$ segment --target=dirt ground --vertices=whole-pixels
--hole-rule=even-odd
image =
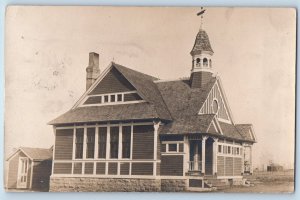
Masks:
[[[232,192],[253,193],[289,193],[294,192],[294,173],[293,169],[288,171],[280,172],[257,172],[255,173],[251,176],[246,176],[245,178],[250,181],[250,182],[252,186],[234,186],[230,187],[220,190],[217,191],[220,192]]]

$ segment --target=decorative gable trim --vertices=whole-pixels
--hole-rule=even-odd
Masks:
[[[25,154],[31,161],[33,161],[33,157],[32,159],[24,150],[22,150],[21,146],[20,148],[11,154],[6,160],[6,161],[10,161],[13,157],[17,155],[17,153],[21,152]]]
[[[121,92],[102,94],[90,94],[101,82],[113,68],[114,64],[112,61],[110,64],[98,78],[93,84],[80,98],[72,108],[73,109],[74,109],[78,107],[97,106],[115,105],[126,104],[141,103],[146,102],[144,99],[144,98],[137,90],[125,92]],[[112,102],[109,100],[107,101],[109,102],[101,103],[102,102],[99,103],[85,104],[88,98],[93,97],[101,97],[108,96],[108,100],[109,98],[110,100],[111,95],[116,95],[116,99],[118,94],[121,95],[122,95],[122,101],[116,101]],[[135,93],[143,99],[140,100],[124,101],[124,95],[128,94],[132,94],[130,93]],[[132,84],[130,80],[129,80],[124,76],[127,81],[134,87],[135,87],[134,84]],[[122,74],[117,68],[114,68],[118,71]]]
[[[255,142],[257,142],[257,138],[255,133],[254,130],[253,125],[250,125],[250,127],[249,132],[252,138]]]
[[[227,101],[222,88],[220,85],[219,79],[218,77],[216,82],[212,87],[205,100],[198,114],[216,114],[218,119],[219,120],[226,123],[233,123],[233,122]]]

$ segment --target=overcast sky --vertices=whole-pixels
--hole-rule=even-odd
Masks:
[[[71,108],[85,90],[85,69],[88,64],[88,53],[93,51],[100,54],[100,67],[102,72],[112,60],[133,69],[164,79],[173,79],[189,76],[192,62],[190,52],[200,25],[200,18],[195,15],[201,8],[158,8],[84,7],[10,7],[6,14],[6,65],[5,134],[6,156],[19,146],[50,147],[54,142],[53,129],[47,123]],[[236,123],[253,123],[258,142],[254,147],[254,159],[256,167],[271,160],[277,163],[292,165],[294,156],[295,76],[295,9],[254,9],[208,8],[205,14],[203,27],[208,33],[212,47],[215,53],[213,57],[213,69],[220,76]]]

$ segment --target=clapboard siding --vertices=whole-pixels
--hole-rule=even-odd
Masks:
[[[125,102],[129,101],[133,101],[142,100],[142,98],[136,93],[130,93],[128,94],[124,94],[124,100]]]
[[[71,174],[72,168],[72,163],[54,163],[54,167],[53,172],[55,174]]]
[[[112,68],[110,72],[107,73],[107,74],[100,82],[89,94],[103,94],[110,93],[125,92],[135,90],[135,89],[127,80],[117,69],[113,68]]]
[[[161,159],[161,167],[160,174],[163,176],[183,176],[183,156],[181,155],[172,155],[164,156],[162,154]]]
[[[54,160],[70,160],[72,159],[73,145],[73,129],[63,129],[61,130],[56,130],[55,145],[55,151]]]
[[[118,164],[116,163],[108,163],[108,174],[111,175],[117,175]]]
[[[233,176],[233,158],[231,157],[226,157],[225,160],[225,176]]]
[[[123,175],[129,175],[129,163],[121,163],[120,166],[120,174]]]
[[[33,166],[32,181],[32,189],[35,189],[44,191],[48,191],[49,187],[50,178],[52,165],[52,161],[50,160],[44,160],[46,161],[37,162],[37,161],[33,163],[34,164],[30,166]]]
[[[105,169],[106,163],[102,162],[101,163],[97,163],[96,166],[96,174],[105,174]]]
[[[153,163],[132,163],[132,170],[131,174],[134,175],[153,175]]]
[[[225,168],[224,163],[225,165],[224,160],[225,160],[223,156],[218,156],[217,161],[217,173],[219,176],[223,176],[225,175],[224,166]]]
[[[15,155],[15,156],[10,159],[9,164],[8,178],[7,183],[7,187],[10,188],[16,188],[17,186],[18,171],[19,163],[19,157],[26,157],[26,155],[21,152],[20,152]]]
[[[140,125],[142,126],[134,126],[133,129],[133,150],[132,155],[133,159],[153,159],[154,155],[154,130],[152,125],[144,126]]]
[[[87,174],[93,174],[93,171],[94,163],[90,162],[86,163],[85,162],[85,166],[84,173]]]
[[[74,163],[73,173],[76,174],[82,174],[82,163]]]
[[[161,144],[161,152],[166,152],[166,144]]]
[[[234,175],[236,176],[240,176],[241,175],[242,165],[242,159],[240,158],[234,158]]]

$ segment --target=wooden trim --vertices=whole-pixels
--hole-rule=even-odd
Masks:
[[[136,100],[134,101],[117,102],[110,102],[106,103],[94,104],[83,104],[78,107],[88,107],[97,106],[101,106],[116,105],[131,104],[141,103],[145,103],[147,101],[143,100]]]

